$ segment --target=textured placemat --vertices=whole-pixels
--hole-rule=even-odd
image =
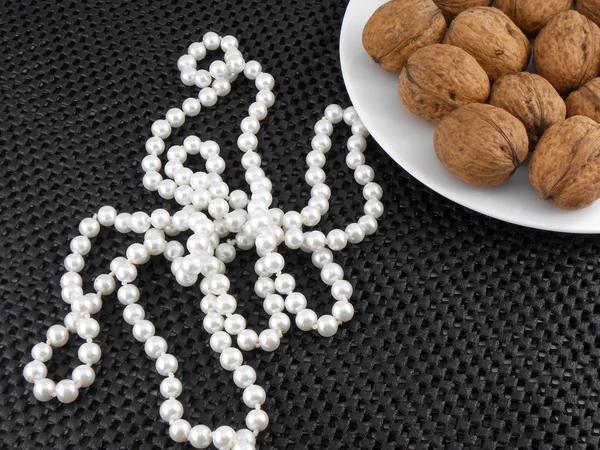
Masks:
[[[180,86],[175,61],[188,45],[210,29],[239,37],[243,51],[276,76],[278,101],[260,131],[263,167],[274,183],[277,206],[300,209],[309,197],[302,179],[312,126],[329,102],[348,102],[339,68],[337,46],[345,3],[325,0],[224,1],[6,1],[0,2],[0,374],[0,449],[126,449],[177,448],[167,436],[167,425],[158,418],[158,376],[121,317],[122,305],[108,297],[100,315],[103,358],[97,368],[97,382],[70,405],[36,403],[21,375],[32,344],[41,340],[46,327],[62,319],[68,310],[58,294],[61,266],[79,221],[107,203],[126,211],[173,206],[142,188],[140,163],[150,123],[197,90]],[[355,288],[356,318],[331,340],[292,330],[275,353],[253,352],[249,358],[268,394],[267,408],[272,424],[259,440],[262,449],[413,449],[596,448],[600,445],[598,255],[597,239],[542,233],[507,225],[470,212],[434,194],[407,175],[371,141],[367,156],[385,190],[386,213],[377,234],[341,253],[341,262]],[[141,273],[142,301],[179,358],[187,417],[211,425],[242,424],[244,407],[228,373],[218,369],[201,324],[199,288],[184,289],[175,283],[164,260],[154,260]],[[225,101],[175,133],[177,139],[194,129],[203,139],[217,139],[228,157],[227,182],[241,187],[239,153],[233,150],[239,122],[251,99],[248,81]],[[361,206],[360,194],[343,162],[345,133],[336,133],[327,173],[335,194],[324,231],[355,218]],[[265,323],[261,303],[251,292],[253,254],[246,251],[231,268],[234,293],[253,323]],[[330,307],[327,292],[305,254],[286,252],[290,268],[318,312]],[[102,232],[85,271],[87,283],[136,238]],[[48,368],[56,378],[67,375],[74,366],[75,338]]]

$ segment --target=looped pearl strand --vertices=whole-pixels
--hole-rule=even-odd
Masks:
[[[295,316],[295,326],[304,331],[316,331],[325,338],[334,335],[341,324],[352,319],[355,310],[349,300],[354,292],[341,267],[333,261],[333,252],[342,250],[349,243],[355,244],[377,231],[377,220],[383,213],[381,186],[373,182],[373,169],[365,163],[364,154],[368,132],[352,106],[344,110],[339,105],[330,105],[316,124],[307,163],[306,182],[311,188],[311,199],[300,212],[272,208],[272,183],[262,170],[256,135],[274,102],[274,78],[256,61],[245,61],[233,36],[221,37],[209,31],[200,42],[192,43],[177,63],[182,83],[200,88],[198,99],[190,97],[178,108],[169,109],[164,119],[155,121],[145,145],[148,155],[142,161],[144,187],[174,201],[183,207],[172,215],[162,208],[151,212],[118,213],[112,206],[104,206],[92,217],[81,220],[78,236],[71,241],[71,254],[63,261],[67,272],[61,277],[62,299],[72,307],[62,323],[48,328],[45,342],[37,343],[31,351],[33,359],[24,369],[24,378],[34,384],[33,394],[40,402],[55,398],[64,403],[74,402],[81,388],[91,385],[95,379],[94,365],[101,357],[101,349],[94,341],[101,327],[92,316],[100,311],[103,297],[117,291],[117,299],[124,305],[123,318],[131,325],[134,338],[144,344],[145,353],[155,361],[156,371],[165,378],[159,386],[165,400],[160,407],[160,417],[169,423],[169,435],[175,442],[188,442],[195,448],[206,448],[212,445],[221,450],[254,450],[256,436],[268,426],[269,418],[262,408],[266,398],[265,390],[256,383],[256,371],[244,363],[242,352],[257,348],[271,352],[279,347],[281,338],[291,327],[290,314]],[[232,372],[234,384],[243,390],[243,401],[251,409],[246,418],[247,429],[234,430],[227,425],[213,431],[205,425],[193,426],[183,418],[184,407],[177,399],[182,391],[182,382],[175,376],[179,360],[169,352],[165,338],[155,335],[155,327],[139,303],[140,291],[133,283],[137,278],[139,266],[160,253],[170,262],[173,275],[182,286],[193,286],[201,278],[203,327],[210,335],[210,345],[225,370]],[[160,157],[166,149],[165,139],[189,117],[194,117],[231,92],[231,85],[240,74],[255,82],[258,93],[241,124],[237,146],[242,153],[242,164],[251,193],[250,197],[242,190],[231,191],[221,177],[226,165],[217,143],[191,135],[166,150],[167,161],[163,169]],[[352,135],[348,140],[346,163],[353,170],[356,182],[363,187],[364,215],[343,229],[334,229],[325,236],[322,232],[303,230],[315,226],[328,211],[331,190],[325,183],[324,167],[334,125],[342,122],[351,127]],[[248,250],[254,247],[257,251],[255,294],[263,300],[263,308],[270,317],[267,329],[258,332],[247,327],[246,319],[237,311],[237,300],[229,292],[230,284],[225,267],[235,259],[237,248]],[[335,302],[330,314],[319,316],[308,308],[306,296],[296,290],[294,275],[284,272],[285,260],[278,250],[280,245],[310,253],[313,264],[321,270],[321,279],[330,287]],[[110,273],[99,275],[94,282],[95,292],[84,294],[80,275],[93,238],[98,235],[101,226],[115,228],[118,232],[143,234],[143,241],[128,246],[125,257],[117,257],[110,263]],[[72,378],[55,383],[48,378],[45,363],[53,357],[53,348],[66,345],[70,333],[77,333],[84,341],[77,354],[82,364],[73,371]],[[224,59],[212,62],[207,70],[196,68],[209,52],[220,49],[224,52]],[[197,155],[205,159],[205,171],[194,172],[185,166],[188,157]],[[188,230],[193,232],[185,245],[166,238]]]

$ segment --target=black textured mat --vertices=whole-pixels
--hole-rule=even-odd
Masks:
[[[260,132],[263,167],[274,183],[277,206],[300,209],[309,197],[303,182],[304,162],[314,123],[329,102],[348,103],[338,63],[338,35],[346,3],[322,0],[298,1],[35,1],[0,1],[0,245],[0,447],[8,449],[123,449],[183,448],[172,443],[158,414],[160,377],[121,317],[122,307],[112,296],[100,314],[103,358],[97,367],[97,382],[70,405],[37,403],[21,373],[32,345],[41,340],[47,327],[63,319],[69,308],[60,300],[59,277],[78,223],[106,203],[128,212],[173,205],[142,189],[140,164],[151,122],[198,90],[181,86],[175,60],[208,29],[239,37],[244,54],[259,60],[276,78],[277,100]],[[468,211],[429,191],[395,165],[372,141],[366,155],[385,191],[386,211],[377,234],[343,251],[339,259],[355,288],[356,318],[330,340],[292,329],[275,353],[254,352],[248,357],[268,395],[266,406],[272,424],[258,439],[262,449],[583,449],[600,446],[598,255],[598,239],[543,233],[507,225]],[[186,417],[195,423],[242,425],[246,410],[229,374],[220,369],[202,327],[198,288],[183,289],[175,283],[164,260],[154,260],[141,273],[142,303],[179,360]],[[250,82],[242,82],[221,105],[188,122],[171,142],[192,131],[218,141],[228,158],[227,182],[243,187],[238,151],[232,151],[240,121],[251,100]],[[363,205],[360,194],[343,162],[346,131],[335,133],[335,148],[326,167],[335,198],[324,226],[325,231],[354,219]],[[230,266],[234,292],[252,323],[266,323],[261,303],[252,292],[254,254],[248,251]],[[306,255],[287,251],[288,266],[319,313],[331,307],[331,301]],[[84,272],[87,284],[136,238],[102,231]],[[66,376],[75,364],[76,339],[58,353],[48,370],[55,379]]]

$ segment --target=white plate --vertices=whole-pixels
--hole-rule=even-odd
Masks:
[[[402,104],[397,95],[397,74],[388,73],[378,67],[365,52],[362,45],[362,31],[371,14],[387,0],[351,0],[345,14],[340,37],[340,54],[342,71],[348,93],[358,113],[373,137],[394,160],[413,176],[433,190],[453,201],[478,212],[511,223],[544,230],[573,233],[600,233],[600,201],[586,209],[574,212],[561,210],[552,204],[539,199],[537,193],[528,180],[527,166],[522,166],[506,184],[495,188],[474,188],[451,175],[439,162],[433,148],[433,125],[410,113]]]

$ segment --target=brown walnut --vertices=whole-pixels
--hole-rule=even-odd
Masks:
[[[591,20],[595,23],[600,26],[600,0],[577,0],[576,5],[576,10]]]
[[[548,24],[551,19],[559,13],[571,9],[573,5],[573,0],[497,0],[495,6],[504,12],[524,33],[532,35],[536,34]]]
[[[600,196],[600,124],[586,117],[580,116],[574,116],[550,128],[542,138],[535,150],[529,166],[529,179],[538,192],[541,198],[552,202],[561,208],[569,210],[576,210],[592,205]]]
[[[449,113],[455,109],[471,103],[484,103],[489,95],[490,87],[488,76],[475,59],[463,50],[457,47],[441,44],[435,44],[420,49],[410,57],[399,78],[398,92],[401,100],[410,111],[424,119],[437,124]]]
[[[533,149],[541,137],[548,128],[566,119],[566,107],[564,101],[548,81],[538,75],[524,72],[514,75],[509,75],[499,78],[492,87],[489,103],[505,110],[518,119],[525,125],[529,139],[531,149]]]
[[[486,104],[470,104],[452,112],[439,124],[434,135],[434,148],[439,159],[448,170],[471,186],[497,186],[507,181],[528,156],[528,142],[526,130],[520,121],[502,109]]]
[[[362,38],[363,46],[372,59],[385,70],[393,72],[400,72],[410,56],[418,49],[441,41],[446,31],[446,24],[441,11],[431,0],[392,0],[378,8],[368,21],[363,30]]]
[[[470,8],[480,6],[490,6],[493,2],[493,0],[433,0],[436,5],[441,9],[447,21],[450,22],[457,16],[462,12]]]
[[[600,28],[584,16],[573,10],[560,13],[552,19],[548,25],[541,31],[536,40],[534,48],[534,61],[536,73],[547,79],[560,94],[565,94],[581,86],[600,74]]]
[[[488,75],[492,81],[503,75],[517,73],[523,70],[528,64],[531,52],[530,43],[528,39],[523,33],[506,15],[496,8],[488,7],[479,7],[466,10],[457,16],[451,24],[444,39],[444,43],[460,47],[475,58]]]
[[[566,101],[567,111],[567,116],[570,117],[579,115],[588,117],[599,123],[600,121],[600,78],[595,78],[574,92],[570,94]]]

